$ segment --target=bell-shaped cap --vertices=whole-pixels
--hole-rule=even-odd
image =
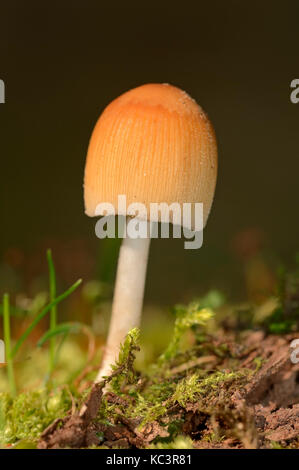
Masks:
[[[205,225],[212,203],[216,183],[217,169],[217,146],[213,128],[207,116],[198,104],[185,92],[174,86],[166,84],[147,84],[128,91],[110,103],[102,113],[93,131],[89,146],[85,170],[84,193],[86,214],[90,216],[103,215],[96,209],[100,203],[111,203],[115,208],[115,212],[118,213],[118,195],[125,195],[127,204],[142,203],[147,209],[148,219],[150,212],[150,203],[182,203],[203,202],[203,221]],[[167,213],[158,217],[160,221],[167,222]]]

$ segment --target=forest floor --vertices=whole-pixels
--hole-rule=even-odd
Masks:
[[[59,418],[43,431],[38,442],[38,448],[80,447],[145,448],[153,445],[159,448],[181,446],[197,448],[295,448],[299,446],[299,364],[292,364],[290,357],[290,343],[294,335],[278,336],[270,335],[266,337],[260,330],[246,333],[241,342],[229,335],[202,343],[197,356],[193,355],[192,359],[174,364],[166,371],[157,368],[154,374],[147,377],[133,372],[132,365],[135,345],[131,336],[130,351],[115,369],[110,388],[103,393],[104,382],[93,386],[87,398],[78,410],[73,408],[63,419]]]
[[[218,308],[221,303],[217,292],[210,292],[203,301],[176,307],[173,332],[167,347],[151,364],[135,367],[135,356],[139,349],[139,329],[131,330],[122,346],[118,362],[114,365],[112,376],[100,383],[93,385],[93,379],[100,360],[85,363],[72,379],[55,386],[50,382],[43,386],[25,388],[14,398],[4,392],[0,394],[0,441],[2,448],[182,448],[233,448],[299,448],[299,367],[296,352],[290,343],[298,338],[294,322],[289,332],[276,332],[286,327],[281,318],[281,310],[276,300],[268,300],[258,309],[272,313],[259,323],[248,322],[245,314],[232,316]]]

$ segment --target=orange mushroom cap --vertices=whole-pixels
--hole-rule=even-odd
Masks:
[[[85,170],[84,193],[86,214],[90,216],[101,215],[95,211],[99,203],[112,203],[117,213],[118,195],[126,195],[127,205],[137,202],[143,203],[149,212],[149,203],[189,203],[202,202],[205,224],[211,207],[215,189],[217,173],[217,148],[214,130],[205,112],[187,93],[176,87],[168,84],[146,84],[124,93],[107,106],[96,123],[89,145]]]

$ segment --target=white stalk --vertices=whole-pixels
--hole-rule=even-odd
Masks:
[[[115,288],[112,309],[112,313],[108,337],[103,359],[96,381],[99,382],[103,376],[108,376],[111,372],[111,366],[118,357],[120,344],[124,341],[126,335],[133,327],[140,327],[147,266],[150,242],[150,238],[138,238],[132,239],[127,236],[123,239],[119,255]]]

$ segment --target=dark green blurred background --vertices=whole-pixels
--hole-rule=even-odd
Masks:
[[[91,131],[101,111],[114,98],[126,90],[147,82],[168,82],[183,88],[203,106],[214,124],[219,144],[219,173],[214,205],[205,231],[203,249],[196,251],[183,249],[183,241],[154,240],[152,244],[146,293],[147,301],[170,304],[183,301],[212,287],[220,287],[234,297],[242,296],[246,264],[249,258],[260,254],[271,268],[281,261],[290,262],[298,247],[299,106],[290,102],[290,81],[299,77],[299,5],[298,1],[272,2],[214,2],[152,3],[146,7],[140,2],[124,2],[120,5],[97,2],[51,2],[51,6],[39,6],[40,2],[20,2],[6,6],[1,1],[0,76],[6,83],[6,103],[0,106],[1,203],[0,224],[0,249],[1,255],[0,290],[11,289],[10,276],[13,271],[20,289],[27,289],[34,277],[46,271],[45,248],[51,245],[60,276],[69,282],[81,276],[88,280],[99,275],[106,248],[94,235],[95,220],[84,215],[82,183],[86,152]]]

